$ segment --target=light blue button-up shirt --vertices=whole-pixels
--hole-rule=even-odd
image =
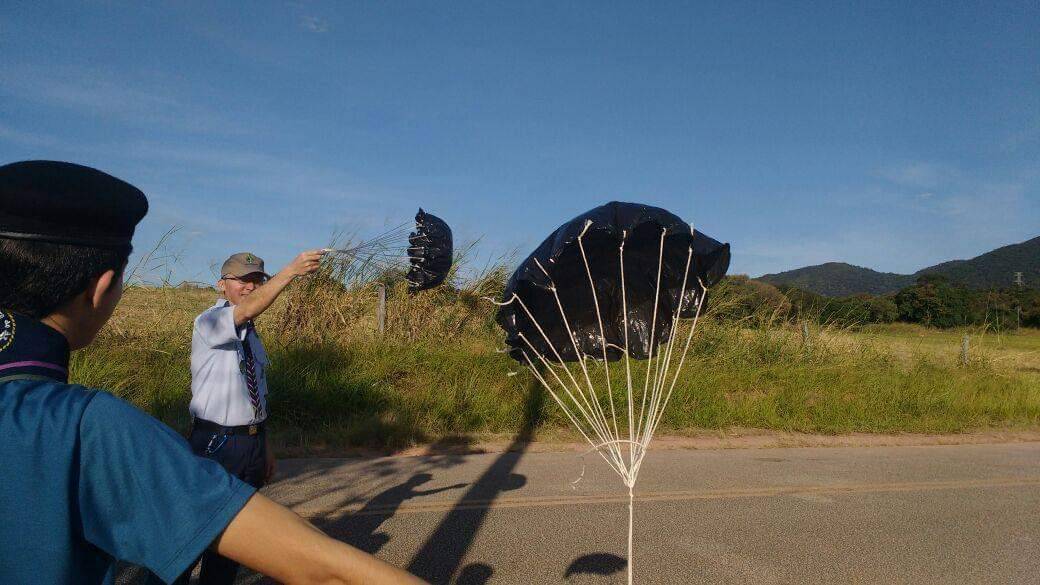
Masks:
[[[224,299],[219,299],[216,304],[199,315],[194,322],[191,357],[192,395],[189,410],[194,417],[226,426],[239,426],[262,422],[255,419],[247,384],[240,365],[245,358],[243,347],[247,334],[246,327],[236,327],[234,321],[234,306]],[[268,358],[258,334],[254,330],[248,334],[248,341],[254,355],[255,369],[264,416],[267,412],[267,391],[266,371]]]

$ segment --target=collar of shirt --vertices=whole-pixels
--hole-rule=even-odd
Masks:
[[[0,308],[0,379],[15,376],[41,376],[67,383],[70,350],[67,340],[61,333],[39,321],[30,317]]]

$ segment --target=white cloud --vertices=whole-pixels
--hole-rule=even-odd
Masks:
[[[925,162],[913,162],[908,164],[896,165],[878,170],[875,174],[880,177],[898,186],[924,190],[932,190],[960,179],[962,175],[960,171],[953,167],[937,163]]]
[[[811,237],[795,237],[788,232],[733,239],[734,271],[753,274],[772,273],[829,262],[844,262],[884,272],[909,273],[943,261],[971,258],[996,248],[1040,235],[1040,172],[1029,167],[985,175],[931,162],[889,166],[873,176],[883,179],[876,184],[836,190],[835,200],[848,207],[842,211],[847,219],[836,224],[810,222],[799,227]]]
[[[364,184],[348,173],[328,166],[258,151],[200,145],[183,145],[173,146],[163,143],[142,142],[126,147],[127,155],[136,159],[161,162],[164,167],[179,169],[190,168],[215,189],[232,189],[261,194],[275,195],[283,201],[335,203],[348,202],[356,206],[384,210],[394,209],[406,203],[406,199],[396,194]]]
[[[977,185],[973,193],[961,193],[947,198],[940,202],[941,208],[945,213],[953,217],[964,218],[973,221],[988,221],[995,216],[1004,217],[1015,212],[1026,202],[1024,198],[1025,189],[1023,184],[984,184]]]
[[[946,223],[947,228],[968,229],[977,234],[1007,234],[1009,227],[1023,225],[1040,211],[1040,173],[1028,168],[1005,172],[992,176],[981,176],[976,173],[970,173],[946,164],[917,162],[900,165],[894,165],[874,174],[891,184],[886,188],[875,188],[873,197],[904,212],[914,212],[937,216],[937,221]]]
[[[743,243],[736,239],[732,242],[734,253],[734,273],[745,272],[753,276],[784,271],[832,262],[846,263],[883,272],[910,273],[933,263],[928,249],[920,237],[886,228],[868,228],[860,226],[846,226],[842,229],[808,238],[761,239],[753,236]]]
[[[1006,152],[1013,152],[1025,146],[1040,142],[1040,116],[1024,124],[1017,130],[1007,135],[1001,143],[1001,148]]]
[[[154,128],[158,126],[190,132],[240,134],[244,125],[232,125],[221,115],[183,95],[184,85],[182,81],[153,76],[149,78],[133,78],[99,69],[87,70],[69,67],[34,67],[0,64],[0,95],[7,94],[38,105],[42,104],[100,116],[139,126]]]
[[[48,148],[53,148],[61,143],[55,138],[48,135],[38,133],[22,131],[0,123],[0,140],[6,141],[26,146]]]
[[[306,30],[317,33],[326,33],[329,29],[328,22],[314,15],[305,15],[300,18],[300,26]]]

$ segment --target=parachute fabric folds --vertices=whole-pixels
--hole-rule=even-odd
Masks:
[[[451,230],[447,223],[434,215],[426,213],[420,208],[415,217],[416,230],[409,235],[408,255],[411,265],[407,277],[410,291],[417,292],[435,287],[444,282],[450,270],[453,260],[453,243]]]
[[[601,360],[605,336],[607,361],[619,360],[626,345],[633,359],[647,359],[652,347],[668,341],[671,336],[672,315],[678,311],[680,318],[693,318],[694,300],[725,275],[730,259],[729,246],[693,229],[679,217],[663,209],[642,204],[611,202],[582,214],[560,226],[521,263],[508,282],[502,301],[518,296],[544,330],[544,337],[529,316],[517,304],[504,304],[495,319],[506,332],[510,355],[523,363],[523,353],[531,350],[520,336],[522,332],[535,351],[551,361],[577,361],[583,354]],[[621,265],[618,251],[624,243],[624,269],[627,303],[621,298]],[[552,286],[566,310],[569,323],[563,323]],[[659,254],[661,258],[660,296],[656,295]],[[692,260],[687,270],[687,254],[692,247]],[[688,284],[685,292],[680,291],[685,276]],[[577,241],[582,236],[585,258]],[[602,321],[602,333],[597,315],[597,302]],[[595,284],[594,294],[589,284],[590,275]],[[568,334],[568,324],[574,335],[574,344]],[[559,356],[550,350],[550,344],[558,350]],[[625,322],[629,333],[625,344]],[[592,272],[586,274],[586,261]]]

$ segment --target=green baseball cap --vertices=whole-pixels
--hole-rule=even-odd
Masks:
[[[239,277],[243,277],[250,274],[259,273],[270,279],[270,276],[264,271],[264,260],[253,254],[248,252],[232,254],[223,264],[221,268],[221,278],[228,276]]]

